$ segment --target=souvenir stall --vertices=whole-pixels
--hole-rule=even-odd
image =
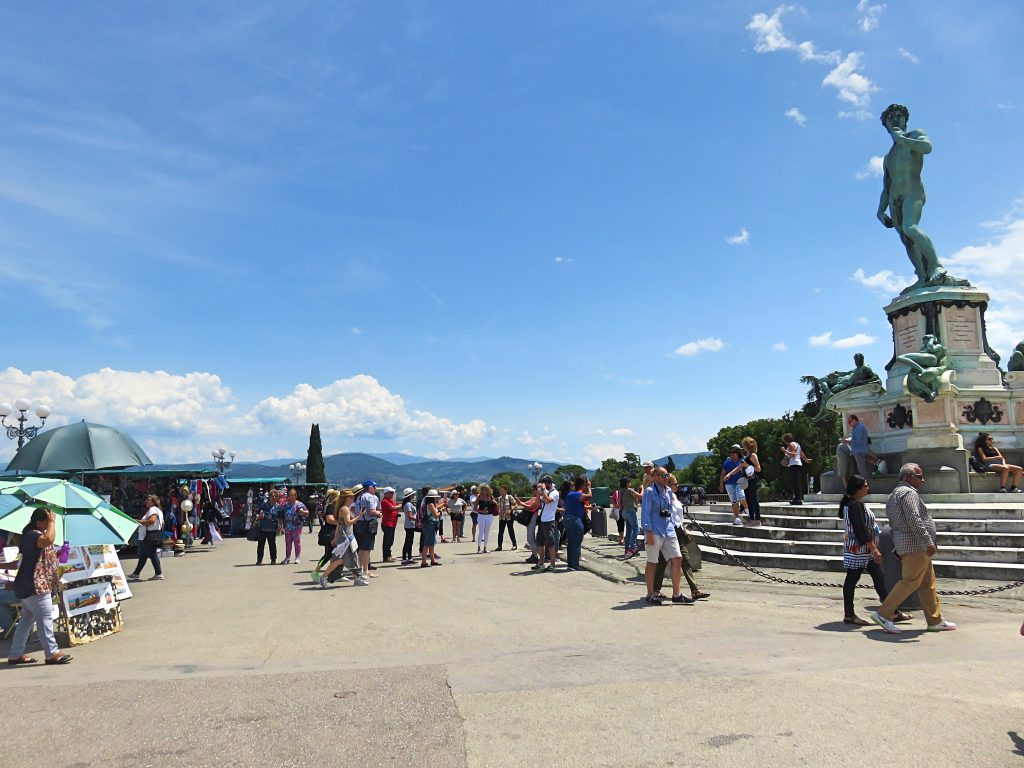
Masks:
[[[251,478],[231,477],[228,480],[230,487],[226,495],[231,500],[233,519],[239,521],[231,523],[230,534],[242,536],[252,527],[253,516],[259,511],[260,504],[267,498],[270,490],[274,488],[283,489],[287,483],[287,477],[255,477]]]

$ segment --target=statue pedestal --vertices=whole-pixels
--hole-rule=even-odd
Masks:
[[[1009,461],[1019,464],[1024,455],[1024,372],[1008,374],[1004,383],[998,356],[988,345],[984,324],[989,295],[972,287],[935,286],[919,289],[893,300],[885,309],[893,332],[893,355],[886,368],[888,374],[885,388],[876,383],[841,391],[830,400],[827,407],[842,413],[844,428],[848,436],[847,416],[855,413],[868,430],[874,453],[886,459],[890,473],[895,473],[903,462],[914,461],[927,471],[930,492],[969,492],[971,480],[968,459],[979,431],[988,431]],[[898,356],[920,351],[925,334],[935,335],[946,349],[949,369],[939,378],[937,398],[931,403],[910,394],[907,386],[908,366],[895,360]]]

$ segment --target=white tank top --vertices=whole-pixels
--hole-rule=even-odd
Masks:
[[[789,466],[802,466],[801,452],[801,448],[799,444],[794,441],[791,445],[796,445],[796,454],[790,457]]]

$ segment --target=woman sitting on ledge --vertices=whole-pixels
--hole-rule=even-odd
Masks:
[[[1000,483],[999,492],[1003,493],[1007,492],[1006,483],[1008,475],[1012,475],[1012,482],[1009,491],[1019,493],[1023,491],[1016,486],[1021,480],[1024,468],[1007,463],[999,450],[995,447],[992,436],[986,432],[981,432],[978,436],[975,443],[975,452],[979,460],[991,471],[998,472],[1000,476]]]

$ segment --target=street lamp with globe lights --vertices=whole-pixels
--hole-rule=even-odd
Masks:
[[[35,414],[40,420],[40,425],[25,427],[28,418],[26,414],[32,407],[32,402],[24,398],[18,398],[13,406],[7,402],[0,402],[0,426],[5,427],[8,438],[18,440],[18,450],[22,448],[25,442],[35,437],[51,413],[51,409],[45,405],[40,405],[35,408]],[[18,422],[17,426],[7,423],[6,419],[16,411],[20,414],[16,418]]]
[[[289,464],[289,468],[295,479],[295,484],[298,484],[300,478],[307,468],[305,464],[299,463]]]
[[[528,463],[527,467],[528,471],[532,473],[534,485],[536,485],[538,481],[540,473],[543,469],[543,465],[538,462],[531,462],[533,463]]]
[[[223,448],[212,452],[213,461],[215,463],[220,474],[224,474],[229,469],[233,462],[235,457],[235,452],[232,451],[228,452]]]

